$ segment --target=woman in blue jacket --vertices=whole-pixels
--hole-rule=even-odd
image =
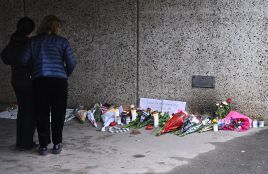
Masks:
[[[62,134],[66,110],[67,100],[67,78],[74,70],[76,63],[70,45],[66,38],[59,36],[62,30],[62,23],[56,16],[48,15],[42,21],[38,30],[37,36],[33,37],[25,52],[22,60],[22,64],[27,65],[31,67],[31,77],[33,81],[34,92],[36,104],[36,115],[38,136],[40,145],[39,150],[39,155],[46,155],[48,151],[47,147],[50,142],[50,113],[51,115],[51,121],[52,141],[54,145],[52,151],[55,154],[59,154],[62,149]]]
[[[26,66],[22,66],[21,61],[22,55],[26,47],[30,40],[30,38],[35,27],[35,23],[31,19],[27,17],[23,17],[18,21],[17,25],[17,29],[15,33],[11,37],[10,41],[1,54],[1,57],[4,63],[11,66],[11,82],[16,96],[18,107],[17,121],[16,128],[16,147],[20,150],[24,150],[31,149],[38,146],[33,142],[33,136],[35,131],[34,108],[34,104],[33,89],[32,82],[30,78],[30,69]]]

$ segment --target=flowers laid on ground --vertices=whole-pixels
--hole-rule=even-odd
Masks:
[[[242,128],[243,123],[242,123],[241,119],[237,119],[231,118],[231,120],[227,122],[226,123],[223,127],[223,129],[228,130],[241,130]]]
[[[207,117],[206,116],[197,118],[197,116],[193,115],[189,115],[184,121],[182,128],[176,132],[175,133],[176,135],[183,136],[196,132],[204,132],[206,128],[206,130],[210,130],[210,126],[209,126],[211,122],[211,119]]]
[[[161,112],[160,114],[159,123],[159,127],[161,127],[162,128],[171,117],[168,112],[163,112],[165,113]]]
[[[181,111],[177,113],[159,112],[148,108],[145,110],[139,109],[132,105],[124,110],[122,106],[117,107],[113,105],[107,104],[96,104],[90,111],[82,110],[77,111],[77,117],[81,123],[85,123],[85,116],[91,122],[93,126],[97,127],[96,121],[97,122],[101,121],[103,124],[102,131],[107,131],[111,133],[126,132],[125,129],[138,129],[143,128],[146,130],[152,130],[152,135],[161,135],[167,133],[172,133],[179,136],[184,136],[193,133],[197,132],[201,133],[202,132],[214,130],[214,131],[223,130],[244,131],[249,129],[252,123],[252,119],[235,111],[231,111],[232,107],[232,99],[228,98],[227,100],[217,104],[216,116],[202,115],[187,114],[186,112]],[[258,120],[263,120],[263,117],[258,117]]]
[[[168,120],[156,135],[160,135],[166,133],[175,131],[183,125],[183,121],[185,120],[187,116],[186,113],[182,112],[178,112],[180,113],[173,114],[171,119]]]
[[[232,107],[232,100],[233,99],[229,98],[227,100],[220,103],[218,103],[216,104],[217,108],[216,112],[214,113],[221,119],[222,119],[231,111]]]
[[[252,121],[252,119],[247,116],[244,115],[235,111],[231,111],[221,122],[220,129],[224,130],[228,130],[243,131],[247,130],[251,127]]]
[[[133,120],[123,127],[130,128],[136,128],[136,129],[144,127],[148,125],[153,125],[153,118],[152,114],[151,109],[148,108],[147,111],[139,110],[137,112],[137,116],[135,120]]]

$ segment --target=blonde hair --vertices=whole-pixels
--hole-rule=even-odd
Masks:
[[[49,16],[45,16],[42,21],[37,31],[37,34],[47,33],[52,34],[58,35],[59,33],[62,29],[63,28],[62,21],[55,16],[53,15],[47,15]]]

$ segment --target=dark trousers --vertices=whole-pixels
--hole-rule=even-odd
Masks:
[[[20,148],[30,149],[33,145],[33,136],[35,131],[35,127],[34,106],[34,100],[32,83],[29,78],[29,81],[20,82],[18,81],[12,81],[12,85],[17,99],[18,109],[17,117],[16,142],[16,146]]]
[[[62,142],[62,134],[64,123],[66,110],[67,100],[67,88],[68,84],[66,79],[54,78],[45,77],[41,78],[33,79],[34,88],[34,92],[36,104],[35,103],[36,109],[36,114],[37,128],[40,147],[46,147],[50,142],[50,113],[51,115],[51,122],[52,140],[53,144],[57,144]]]

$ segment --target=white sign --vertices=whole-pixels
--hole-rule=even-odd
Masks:
[[[163,100],[162,111],[163,112],[169,112],[170,114],[175,113],[177,113],[179,111],[185,111],[186,103],[186,102],[177,101],[167,100]]]
[[[185,111],[186,103],[186,102],[177,101],[167,100],[152,99],[146,98],[141,98],[140,101],[140,105],[141,109],[146,110],[148,108],[152,108],[150,109],[162,112],[169,112],[170,114],[175,113],[177,113],[179,111]]]
[[[153,110],[158,111],[162,111],[162,105],[163,101],[162,100],[154,99],[145,98],[141,98],[140,101],[140,105],[141,109],[146,110],[147,108],[151,108]]]

